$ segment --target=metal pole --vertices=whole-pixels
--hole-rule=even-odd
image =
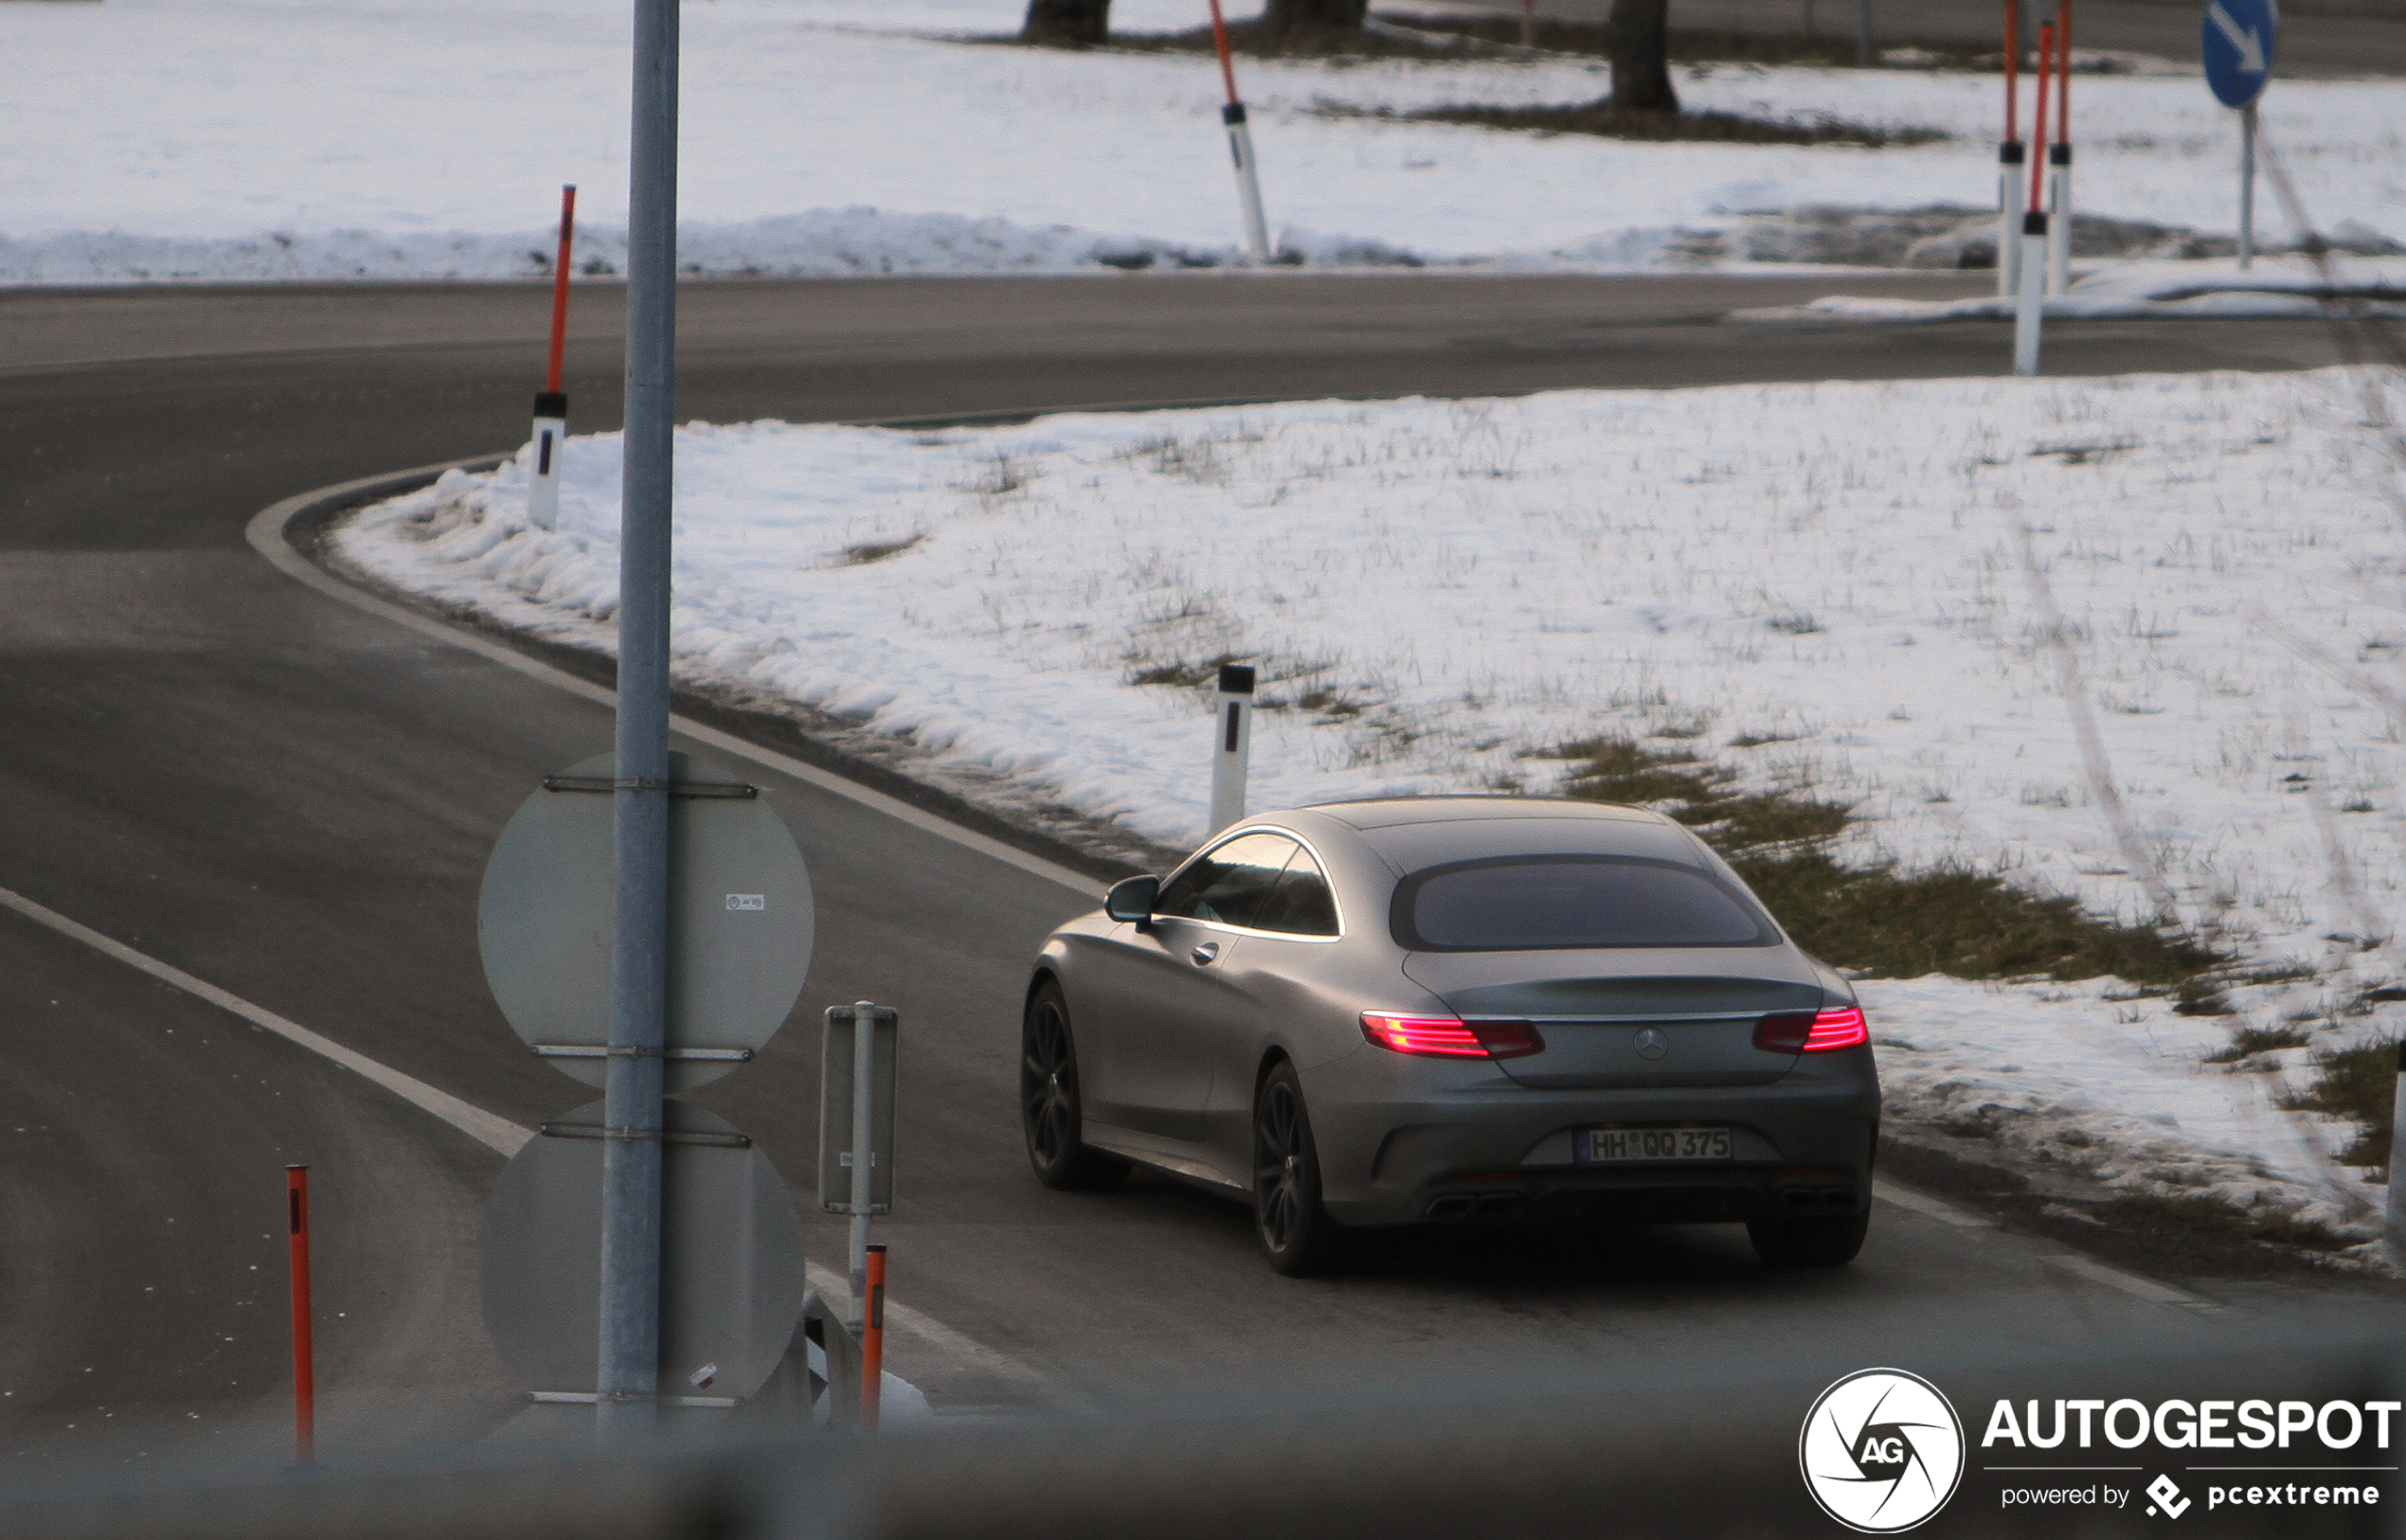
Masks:
[[[2241,271],[2251,270],[2254,255],[2253,191],[2255,172],[2256,104],[2252,101],[2241,109],[2242,144],[2238,251],[2237,265]]]
[[[1876,56],[1874,41],[1872,10],[1872,0],[1858,0],[1858,67],[1869,69],[1876,66]]]
[[[314,1373],[307,1165],[288,1166],[289,1265],[295,1393],[296,1463],[305,1466],[314,1463]]]
[[[619,648],[610,1048],[605,1090],[597,1432],[606,1442],[638,1438],[656,1427],[660,1301],[663,1079],[667,987],[669,624],[673,403],[678,0],[636,0],[628,274],[628,313]]]
[[[868,1316],[868,1261],[874,1153],[873,1110],[875,1007],[866,1000],[855,1002],[854,1012],[850,1272],[854,1316],[852,1325],[856,1333],[864,1330]]]

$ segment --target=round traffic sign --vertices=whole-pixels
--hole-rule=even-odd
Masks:
[[[664,1105],[660,1393],[664,1396],[747,1399],[766,1382],[792,1340],[805,1294],[803,1233],[790,1193],[767,1157],[724,1119],[673,1099]],[[529,1140],[504,1172],[488,1205],[483,1248],[482,1300],[487,1331],[511,1372],[529,1391],[591,1395],[598,1379],[604,1103],[596,1101],[546,1126],[544,1136]]]
[[[705,1083],[736,1067],[778,1031],[798,997],[811,960],[816,922],[808,872],[789,831],[763,798],[721,767],[672,754],[672,784],[688,789],[670,796],[671,875],[667,1089],[674,1092]],[[479,949],[492,993],[514,1030],[557,1068],[597,1087],[606,1080],[613,893],[614,755],[582,761],[531,795],[506,827],[488,862],[478,906]]]
[[[2276,49],[2278,29],[2277,0],[2208,0],[2201,30],[2202,62],[2211,91],[2225,106],[2245,107],[2263,92]]]

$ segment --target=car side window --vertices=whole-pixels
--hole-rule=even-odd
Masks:
[[[1238,836],[1200,856],[1161,890],[1154,908],[1158,916],[1208,921],[1253,928],[1266,900],[1269,897],[1291,855],[1300,850],[1294,841],[1284,836],[1259,833]]]
[[[1299,845],[1253,924],[1260,929],[1302,936],[1331,937],[1338,934],[1338,914],[1329,882],[1309,851]]]

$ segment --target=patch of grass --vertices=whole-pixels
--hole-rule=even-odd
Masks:
[[[1224,654],[1212,659],[1201,662],[1176,661],[1136,670],[1130,674],[1128,683],[1140,686],[1162,686],[1190,689],[1216,684],[1220,668],[1225,665],[1246,662],[1247,658],[1239,654]]]
[[[2044,975],[2062,981],[2113,975],[2142,985],[2188,986],[2227,960],[2196,941],[2149,927],[2123,925],[2090,915],[2072,898],[2033,896],[1989,875],[1956,868],[1902,874],[1892,867],[1849,868],[1829,857],[1824,846],[1848,825],[1851,808],[1795,790],[1739,791],[1733,774],[1681,750],[1655,751],[1625,738],[1598,737],[1531,756],[1571,761],[1559,790],[1571,797],[1655,806],[1695,830],[1729,861],[1802,945],[1833,965],[1903,978],[1937,971],[1967,979]],[[2197,997],[2218,996],[2202,985]]]
[[[925,531],[921,531],[896,541],[861,543],[844,547],[842,553],[844,564],[849,566],[873,564],[904,553],[915,547],[926,538]]]
[[[2295,1028],[2284,1026],[2271,1028],[2243,1028],[2235,1031],[2231,1047],[2208,1057],[2205,1062],[2215,1064],[2237,1063],[2260,1053],[2307,1046],[2308,1036]]]
[[[2307,1090],[2283,1103],[2293,1110],[2308,1110],[2346,1119],[2360,1125],[2361,1133],[2338,1156],[2344,1164],[2385,1169],[2391,1165],[2398,1045],[2394,1038],[2316,1054],[2314,1063],[2318,1077]]]
[[[2333,1253],[2350,1249],[2356,1243],[2322,1226],[2286,1214],[2241,1209],[2208,1194],[2180,1195],[2133,1194],[2115,1198],[2100,1207],[2100,1217],[2108,1222],[2145,1223],[2168,1219],[2183,1227],[2240,1239]]]
[[[1874,149],[1942,142],[1952,136],[1940,130],[1918,127],[1880,127],[1820,114],[1807,122],[1772,119],[1721,112],[1648,112],[1615,107],[1606,101],[1550,106],[1452,104],[1402,112],[1384,108],[1370,110],[1324,102],[1313,109],[1321,116],[1448,123],[1546,134],[1580,134],[1652,142],[1698,142],[1852,146]]]

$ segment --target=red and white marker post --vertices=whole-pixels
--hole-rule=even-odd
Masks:
[[[562,380],[576,187],[569,185],[563,188],[547,383],[534,401],[531,446],[533,456],[529,492],[529,519],[532,527],[548,531],[557,527],[560,476],[566,431],[567,399],[562,388]]]
[[[2018,111],[2020,0],[2004,0],[2003,27],[2004,127],[1999,152],[2000,184],[1996,261],[2000,298],[2012,299],[2018,295],[2022,170],[2027,151],[2019,134]]]
[[[1258,178],[1257,165],[1245,106],[1238,94],[1234,79],[1231,53],[1220,0],[1210,0],[1212,22],[1227,100],[1222,112],[1233,160],[1248,253],[1255,263],[1268,263],[1271,255]]]
[[[289,1260],[296,1422],[295,1426],[296,1463],[305,1466],[314,1463],[314,1371],[309,1243],[308,1166],[288,1166]]]
[[[1520,9],[1519,41],[1522,47],[1533,47],[1535,44],[1535,0],[1521,0]]]
[[[2073,0],[2059,0],[2059,11],[2056,28],[2056,134],[2048,149],[2049,260],[2046,292],[2051,295],[2064,294],[2069,288],[2069,256],[2073,205],[2073,149],[2070,131],[2069,88]]]
[[[2036,375],[2038,367],[2049,238],[2043,177],[2047,142],[2047,81],[2052,71],[2055,41],[2053,22],[2041,24],[2027,209],[2021,238],[2020,283],[2016,328],[2016,373],[2022,376]]]
[[[887,1281],[887,1245],[872,1243],[866,1247],[865,1269],[865,1295],[860,1342],[861,1353],[860,1427],[865,1431],[876,1431],[881,1422],[885,1300]]]

